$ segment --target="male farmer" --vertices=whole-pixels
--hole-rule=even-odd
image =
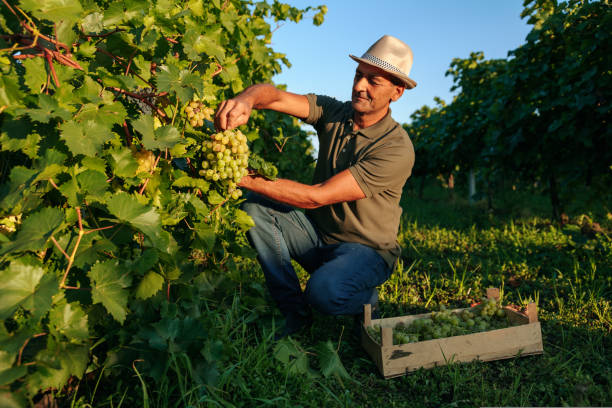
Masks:
[[[254,192],[243,206],[256,224],[248,233],[263,269],[269,290],[287,321],[281,337],[294,333],[312,322],[310,307],[330,315],[358,315],[363,309],[363,304],[377,302],[377,287],[389,278],[400,252],[397,236],[401,212],[399,203],[403,187],[411,172],[414,162],[414,150],[407,133],[390,116],[390,103],[399,99],[405,89],[415,87],[416,83],[408,77],[413,59],[411,49],[399,39],[385,35],[369,48],[361,58],[350,55],[358,64],[353,83],[351,101],[343,103],[329,97],[311,94],[299,95],[283,91],[265,83],[251,86],[234,98],[221,103],[215,115],[215,126],[221,130],[234,128],[247,123],[252,109],[270,109],[297,117],[314,126],[319,138],[319,152],[312,186],[285,179],[270,180],[256,176],[244,176],[238,185]],[[311,275],[303,293],[290,260],[295,259]],[[306,209],[303,213],[294,207]]]

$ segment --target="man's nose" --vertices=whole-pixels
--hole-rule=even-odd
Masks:
[[[365,86],[367,82],[366,78],[364,77],[360,77],[362,78],[356,78],[354,82],[353,89],[358,92],[363,91],[365,91],[366,87]]]

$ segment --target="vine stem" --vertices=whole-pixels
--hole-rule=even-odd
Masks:
[[[48,333],[38,333],[27,339],[25,341],[21,347],[19,351],[17,365],[19,366],[21,365],[22,357],[23,352],[25,348],[30,341],[32,339],[40,337],[45,335]]]
[[[77,213],[78,219],[78,223],[79,231],[75,245],[70,255],[63,249],[61,247],[55,238],[56,237],[51,236],[52,241],[60,251],[68,260],[68,264],[64,273],[60,286],[61,289],[84,289],[79,287],[67,286],[65,283],[67,279],[69,273],[73,265],[77,251],[83,236],[95,232],[105,230],[115,227],[116,225],[107,226],[93,229],[85,231],[83,227],[82,216],[80,207],[74,207]]]
[[[96,46],[96,50],[101,53],[108,56],[118,63],[124,67],[128,68],[124,62],[119,58],[111,53],[101,48],[97,47]],[[150,87],[153,88],[153,85],[138,74],[132,73],[132,74],[138,78]],[[130,73],[132,72],[128,71],[126,72]]]
[[[224,201],[219,204],[212,210],[211,211],[207,217],[206,218],[207,223],[209,221],[211,216],[222,206],[230,199],[228,198],[227,197]]]
[[[154,109],[158,116],[167,121],[168,119],[167,115],[163,111],[148,100],[147,97],[136,93],[124,90],[120,88],[114,87],[105,87],[115,92],[121,93],[140,100],[144,103],[148,105],[153,109]],[[155,95],[157,96],[164,96],[168,94],[163,92],[161,93]]]
[[[156,159],[156,160],[153,167],[149,172],[150,175],[152,175],[156,168],[161,157],[161,152]],[[147,178],[144,182],[139,191],[139,195],[140,193],[142,195],[147,185],[150,178]]]
[[[51,239],[52,241],[61,253],[62,253],[69,261],[70,257],[65,251],[59,244],[55,238],[51,234]]]

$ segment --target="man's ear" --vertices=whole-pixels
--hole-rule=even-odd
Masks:
[[[391,97],[391,102],[397,101],[403,94],[405,87],[401,86],[395,86],[395,90]]]

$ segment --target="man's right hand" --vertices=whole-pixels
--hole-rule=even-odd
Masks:
[[[224,101],[220,104],[215,115],[215,128],[220,131],[235,128],[247,123],[251,113],[252,109],[268,109],[294,116],[301,119],[307,118],[309,113],[309,103],[306,96],[295,94],[280,90],[269,84],[258,84],[249,87],[234,98]]]
[[[214,122],[215,126],[218,131],[221,131],[229,129],[233,129],[247,123],[252,110],[252,104],[251,104],[239,95],[235,98],[223,101],[219,106],[215,115]]]

